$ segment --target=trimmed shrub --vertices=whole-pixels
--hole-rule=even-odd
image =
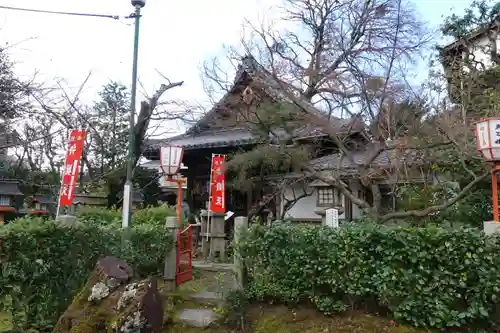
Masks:
[[[165,223],[167,217],[172,216],[176,216],[176,212],[175,207],[171,207],[166,205],[160,205],[162,206],[152,207],[135,211],[133,215],[132,222],[135,225],[153,225],[161,227],[164,227]]]
[[[162,273],[165,253],[173,244],[171,237],[160,228],[153,225],[136,225],[128,231],[124,238],[121,230],[113,226],[99,227],[92,223],[77,223],[73,225],[63,224],[53,221],[44,221],[40,219],[22,219],[0,228],[0,261],[2,265],[2,273],[0,280],[0,303],[7,304],[13,315],[14,326],[18,330],[35,329],[45,331],[50,329],[60,314],[69,304],[75,294],[81,289],[98,259],[103,256],[110,255],[117,256],[129,262],[134,268],[137,275],[144,276],[152,276]]]
[[[89,225],[102,226],[121,226],[122,216],[122,211],[115,209],[109,209],[98,207],[82,207],[77,210],[77,214],[76,214],[78,221]]]
[[[376,311],[387,310],[398,320],[417,326],[440,329],[458,327],[490,328],[499,326],[500,268],[500,244],[498,237],[489,238],[476,230],[468,229],[450,230],[433,227],[423,228],[391,228],[378,226],[349,226],[336,230],[326,228],[295,226],[288,224],[278,224],[272,227],[254,226],[244,236],[239,245],[239,251],[244,259],[248,275],[248,291],[252,298],[290,303],[309,301],[326,314],[338,312],[362,305]]]
[[[99,226],[108,226],[121,227],[122,219],[122,210],[91,207],[85,207],[78,210],[77,216],[79,222],[87,224]],[[132,225],[150,225],[162,227],[165,225],[165,221],[168,216],[176,216],[175,207],[166,206],[164,205],[154,207],[150,207],[143,209],[133,211],[132,221]]]

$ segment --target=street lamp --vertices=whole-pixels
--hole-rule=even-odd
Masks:
[[[179,146],[168,146],[164,147],[161,147],[160,156],[160,166],[166,176],[166,180],[169,181],[176,182],[178,186],[177,197],[177,218],[180,226],[182,219],[182,185],[184,182],[181,177],[174,179],[174,177],[178,172],[181,166],[183,155],[183,148]]]
[[[137,7],[142,8],[145,6],[146,2],[146,0],[132,0],[131,2],[134,7],[137,8]]]
[[[476,123],[475,133],[477,149],[478,149],[485,161],[494,163],[494,167],[492,171],[492,194],[494,222],[499,223],[498,187],[498,183],[497,172],[500,171],[500,118],[496,117],[491,118],[485,118]]]
[[[146,4],[146,0],[132,0],[131,2],[135,9],[134,15],[135,19],[134,47],[133,56],[132,80],[131,97],[131,102],[129,120],[129,138],[127,159],[126,180],[124,187],[122,221],[122,227],[125,228],[129,227],[131,215],[130,213],[132,202],[132,180],[134,164],[133,161],[134,157],[134,137],[135,135],[134,130],[135,122],[136,100],[137,83],[138,61],[139,38],[141,10]]]

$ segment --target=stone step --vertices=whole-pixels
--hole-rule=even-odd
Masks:
[[[219,315],[210,309],[205,309],[199,308],[197,309],[186,309],[182,310],[179,314],[178,319],[181,323],[187,326],[193,327],[204,328],[208,327],[213,324],[219,319]]]
[[[234,270],[234,266],[233,264],[221,263],[212,263],[203,261],[193,260],[192,262],[192,266],[197,269],[202,270],[213,272],[233,272]]]
[[[199,304],[208,305],[219,305],[223,304],[224,300],[223,295],[220,293],[209,291],[204,291],[189,295],[188,297],[190,300]]]

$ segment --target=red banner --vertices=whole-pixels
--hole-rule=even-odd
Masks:
[[[59,206],[70,206],[72,205],[75,193],[75,189],[78,177],[81,158],[83,153],[84,143],[86,131],[84,130],[72,130],[67,152],[65,165],[62,177],[62,186],[59,199]]]
[[[209,206],[210,211],[218,213],[226,213],[226,205],[225,201],[226,197],[225,186],[224,161],[225,159],[224,155],[212,155],[211,174],[211,189],[210,208]]]

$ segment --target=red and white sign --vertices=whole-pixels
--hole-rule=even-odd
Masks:
[[[69,142],[66,158],[65,166],[63,171],[61,189],[59,200],[59,206],[70,206],[72,205],[75,193],[75,189],[79,172],[80,162],[82,157],[86,130],[72,130]]]
[[[226,213],[226,209],[225,196],[226,198],[225,183],[224,164],[225,156],[223,155],[212,155],[211,172],[211,190],[210,207],[210,211],[218,213]]]

